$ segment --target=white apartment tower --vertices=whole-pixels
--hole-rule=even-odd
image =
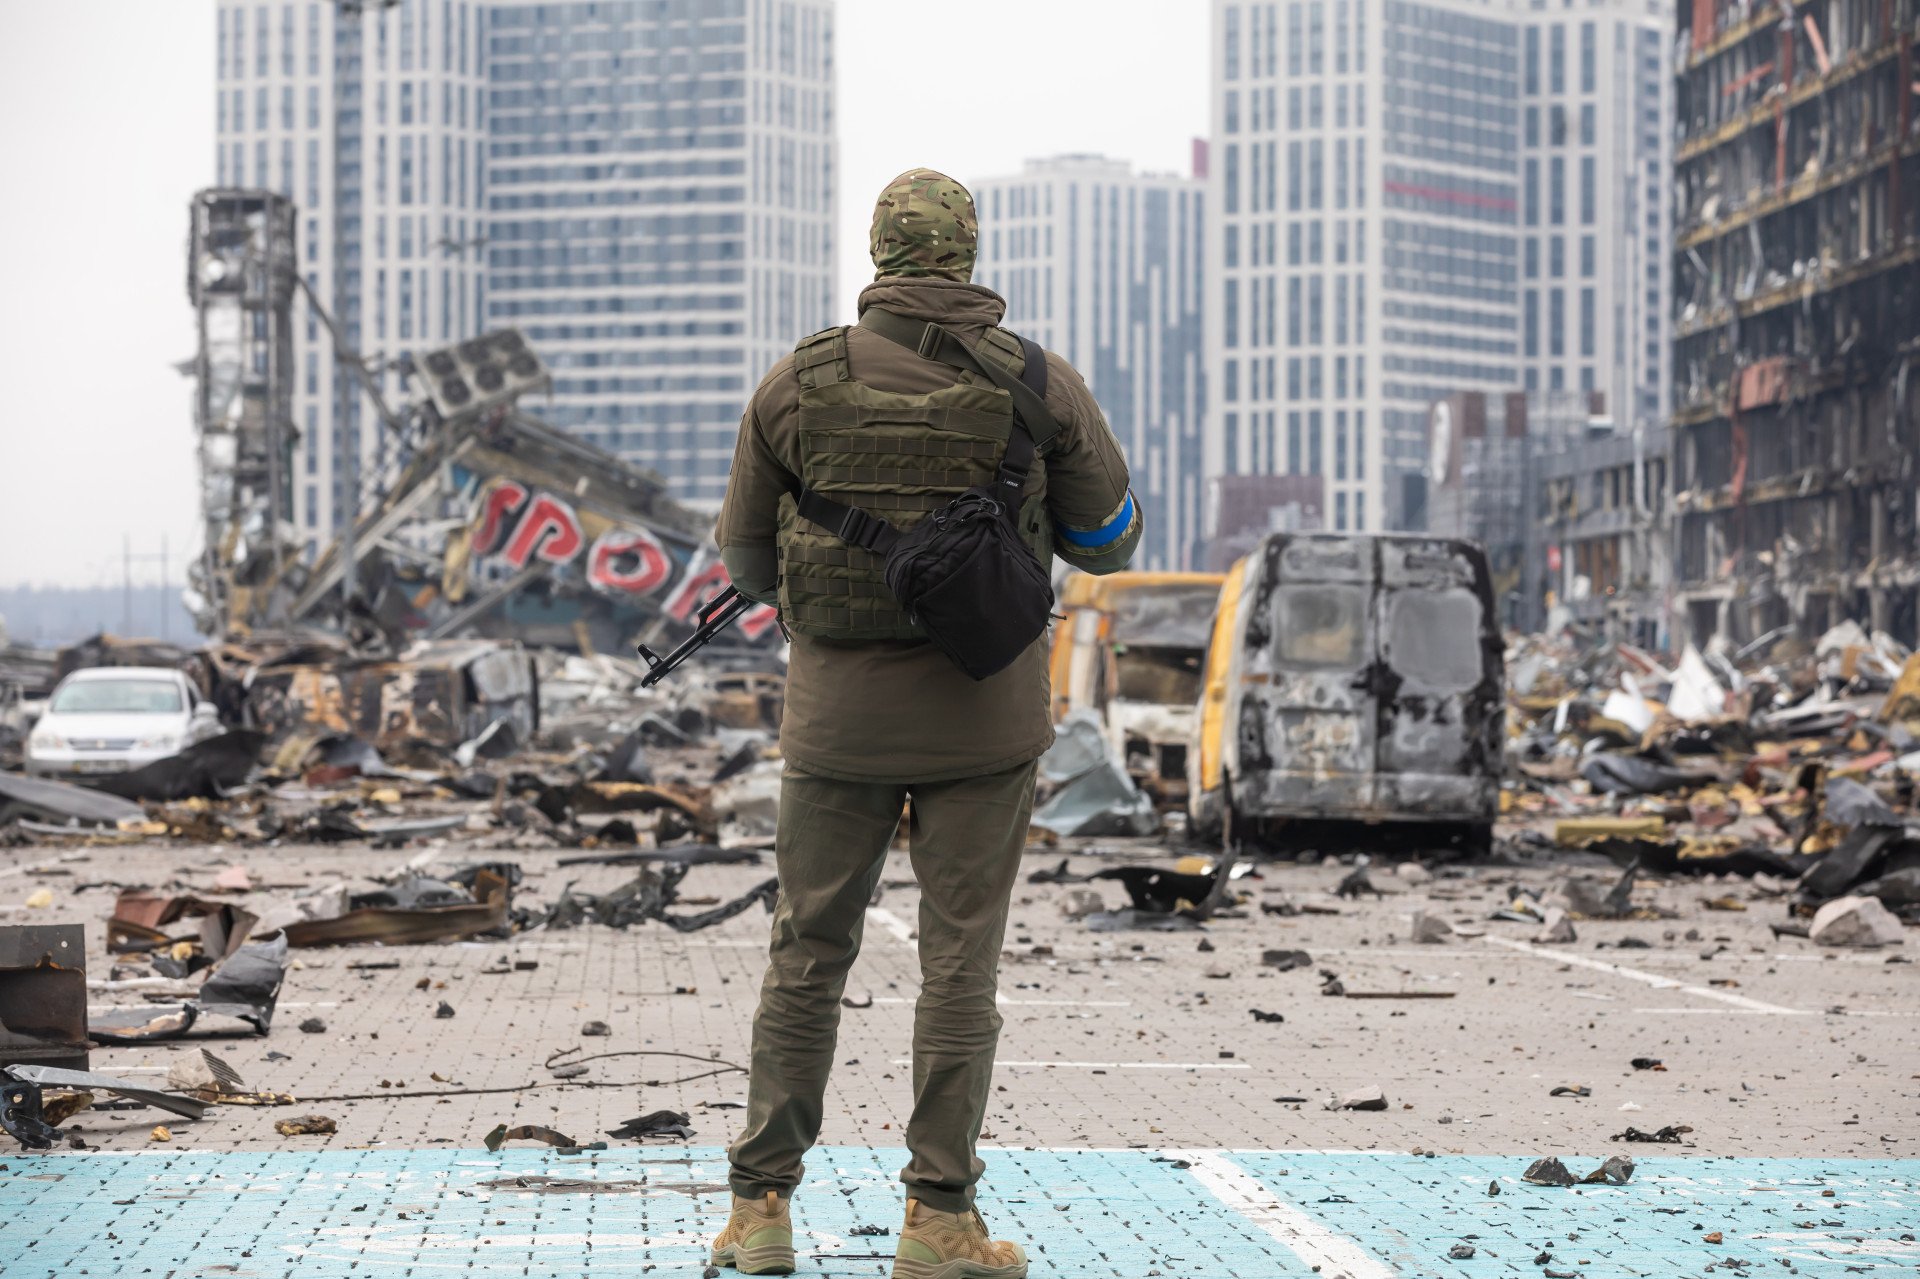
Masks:
[[[720,498],[741,411],[766,366],[833,317],[835,179],[832,0],[631,0],[504,5],[483,0],[270,0],[218,4],[217,181],[278,191],[298,203],[301,271],[364,357],[385,364],[494,328],[520,326],[554,373],[554,398],[532,406],[552,421],[664,474],[677,497],[710,505]],[[347,518],[342,448],[358,448],[363,478],[375,472],[381,440],[370,403],[337,371],[324,329],[303,315],[297,334],[295,517],[311,543],[325,543]],[[389,396],[401,388],[391,368],[381,374]]]
[[[1574,6],[1529,0],[1517,16],[1522,28],[1521,83],[1522,116],[1520,365],[1526,390],[1600,390],[1617,430],[1657,431],[1664,419],[1671,360],[1664,319],[1669,314],[1673,95],[1669,66],[1670,7],[1655,0],[1611,0]]]
[[[412,0],[384,12],[371,3],[357,20],[322,0],[270,0],[219,4],[217,14],[217,180],[223,186],[272,189],[297,203],[300,271],[363,357],[388,363],[405,353],[447,345],[481,329],[485,6],[472,0]],[[301,433],[292,486],[295,519],[310,544],[329,540],[352,508],[344,489],[346,447],[359,449],[363,477],[374,470],[381,436],[361,392],[335,365],[333,343],[304,301],[296,302],[294,422]],[[379,375],[389,395],[400,387],[390,368]],[[344,126],[335,189],[336,119]]]
[[[765,371],[802,337],[833,323],[836,166],[832,0],[601,0],[494,7],[489,26],[488,326],[518,326],[554,372],[554,400],[539,409],[544,418],[667,478],[676,498],[715,509],[724,491],[743,407]]]
[[[1007,298],[1006,325],[1066,358],[1084,377],[1128,457],[1136,499],[1142,504],[1145,533],[1134,567],[1157,570],[1187,569],[1199,531],[1202,461],[1203,179],[1178,175],[1134,173],[1128,163],[1096,156],[1072,155],[1028,162],[1020,176],[979,181],[972,188],[980,221],[980,247],[974,278]]]
[[[1322,478],[1328,528],[1366,530],[1424,526],[1430,405],[1457,391],[1539,384],[1612,390],[1618,364],[1621,402],[1658,406],[1664,365],[1657,328],[1663,282],[1646,280],[1647,264],[1664,262],[1665,226],[1658,157],[1644,150],[1670,112],[1664,77],[1644,65],[1648,0],[1530,8],[1533,0],[1214,0],[1209,276],[1220,281],[1206,335],[1209,386],[1206,474],[1306,474]],[[1557,291],[1543,288],[1550,275],[1523,278],[1523,249],[1550,270],[1556,241],[1564,273]],[[1522,338],[1528,296],[1540,310],[1535,356]],[[1578,52],[1592,47],[1591,90]],[[1592,133],[1582,134],[1582,107],[1592,104]],[[1561,79],[1551,74],[1553,48],[1563,51]],[[1527,106],[1540,121],[1538,134],[1526,132]],[[1581,330],[1590,299],[1594,325]],[[1548,121],[1570,120],[1563,136]]]

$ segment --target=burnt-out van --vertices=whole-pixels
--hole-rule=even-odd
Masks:
[[[1406,835],[1427,846],[1485,847],[1498,807],[1504,724],[1503,659],[1485,554],[1469,542],[1418,536],[1278,533],[1269,535],[1228,574],[1218,599],[1189,760],[1189,817],[1196,832],[1224,834],[1228,843],[1306,843],[1333,851],[1358,823]]]

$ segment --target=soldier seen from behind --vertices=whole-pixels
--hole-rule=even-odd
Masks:
[[[991,1239],[973,1201],[985,1165],[977,1154],[1001,1020],[996,1008],[998,958],[1032,805],[1037,759],[1052,744],[1045,636],[1045,573],[1055,559],[1096,574],[1124,568],[1143,531],[1122,452],[1082,379],[1066,361],[999,327],[1004,299],[971,280],[978,231],[972,197],[957,181],[931,170],[911,170],[886,187],[876,206],[870,243],[877,277],[859,296],[860,323],[808,336],[760,382],[744,417],[715,539],[738,590],[777,607],[792,638],[781,746],[785,762],[776,845],[780,889],[762,998],[754,1020],[747,1125],[730,1150],[734,1209],[711,1260],[749,1274],[787,1274],[795,1267],[789,1200],[818,1134],[847,973],[860,948],[863,922],[904,809],[921,901],[917,928],[922,985],[915,1008],[905,1216],[893,1272],[897,1279],[1018,1279],[1028,1273],[1021,1247]],[[925,520],[924,535],[984,512],[1002,512],[1010,554],[1005,609],[1039,619],[1016,629],[992,602],[953,621],[954,590],[937,585],[906,607],[890,585],[888,548]],[[974,650],[1012,635],[1007,653],[978,661]],[[1024,586],[1037,573],[1041,603],[1035,612]]]

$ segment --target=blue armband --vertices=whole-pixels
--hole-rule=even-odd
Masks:
[[[1056,531],[1064,541],[1076,548],[1088,549],[1106,546],[1123,536],[1133,520],[1135,507],[1130,490],[1116,514],[1103,525],[1093,530],[1077,530],[1056,522]]]

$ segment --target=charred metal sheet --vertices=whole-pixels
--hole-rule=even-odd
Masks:
[[[45,1121],[41,1088],[37,1084],[11,1080],[0,1092],[0,1125],[28,1150],[49,1150],[58,1136],[57,1130]]]
[[[163,1041],[182,1037],[199,1026],[203,1015],[241,1021],[251,1025],[257,1034],[268,1033],[287,965],[288,940],[282,936],[242,946],[219,963],[194,998],[176,1006],[117,1009],[94,1016],[87,1031],[91,1038],[102,1043],[138,1043]]]
[[[374,942],[389,944],[418,944],[469,937],[502,929],[508,919],[509,891],[505,879],[486,870],[475,876],[476,903],[414,909],[372,908],[354,911],[333,919],[308,921],[292,924],[284,930],[286,941],[296,948]]]
[[[46,778],[31,777],[13,773],[0,773],[0,824],[19,818],[35,818],[63,826],[98,827],[114,828],[123,822],[144,821],[146,813],[139,805],[128,800],[84,787]]]
[[[0,927],[0,1063],[20,1062],[83,1070],[88,1064],[87,1017],[84,932],[80,925],[38,925]]]
[[[174,755],[123,773],[102,775],[87,782],[88,787],[132,800],[175,801],[198,797],[216,798],[247,780],[268,737],[263,733],[245,729],[229,731],[189,746]]]
[[[6,1074],[16,1080],[45,1087],[59,1087],[109,1092],[192,1119],[202,1118],[208,1108],[206,1103],[176,1094],[154,1089],[138,1083],[88,1071],[62,1069],[37,1065],[17,1064],[4,1067]]]
[[[267,667],[255,672],[248,698],[250,722],[275,735],[308,726],[361,737],[383,750],[413,740],[452,749],[479,735],[499,720],[510,721],[520,741],[528,740],[538,728],[537,680],[531,655],[517,646],[488,641],[452,641],[422,646],[400,661],[352,662]]]

